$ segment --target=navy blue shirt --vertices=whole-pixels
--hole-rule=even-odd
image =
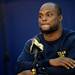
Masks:
[[[49,59],[51,59],[59,57],[60,55],[59,53],[65,52],[64,55],[64,56],[69,57],[73,59],[75,59],[75,32],[73,31],[68,30],[64,29],[63,28],[62,36],[58,39],[57,40],[52,42],[50,41],[46,41],[43,36],[43,34],[40,34],[33,38],[38,38],[38,41],[44,45],[44,48],[43,52],[38,53],[37,61],[35,67],[37,70],[37,74],[40,75],[38,74],[47,75],[51,75],[55,74],[54,75],[56,74],[61,75],[59,74],[64,75],[64,74],[71,75],[75,75],[75,68],[73,69],[69,69],[69,70],[63,67],[61,67],[57,68],[52,66],[48,63]],[[24,48],[21,53],[17,60],[16,71],[18,73],[19,73],[26,70],[31,70],[33,68],[34,54],[30,53],[30,47],[32,43],[32,39],[31,39],[29,40],[25,43],[25,44]]]

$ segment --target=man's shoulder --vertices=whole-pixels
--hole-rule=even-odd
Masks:
[[[68,29],[64,29],[64,33],[65,33],[67,37],[74,37],[75,39],[75,31],[73,30]]]
[[[64,29],[64,33],[65,37],[68,41],[72,41],[75,40],[75,31],[73,30],[68,29]]]

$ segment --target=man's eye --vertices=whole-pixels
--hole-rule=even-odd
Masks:
[[[52,13],[47,13],[46,15],[49,17],[53,15]]]
[[[39,14],[39,18],[42,18],[41,14],[40,16]]]

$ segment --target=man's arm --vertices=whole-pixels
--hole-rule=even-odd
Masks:
[[[57,57],[59,58],[51,59],[49,61],[50,65],[54,67],[63,67],[67,69],[74,68],[75,68],[75,60],[72,59],[67,57]]]
[[[32,75],[31,71],[30,71],[32,68],[33,58],[29,51],[30,47],[31,41],[30,41],[26,42],[26,43],[23,50],[22,51],[17,60],[16,67],[16,71],[17,75]]]

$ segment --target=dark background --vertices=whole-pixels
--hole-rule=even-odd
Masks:
[[[15,65],[17,56],[19,55],[23,48],[25,42],[32,37],[38,33],[39,33],[38,23],[37,21],[38,15],[38,11],[41,5],[42,4],[46,2],[50,2],[49,1],[57,3],[61,6],[63,14],[63,27],[69,28],[70,29],[75,30],[75,1],[73,0],[0,0],[0,75],[15,75]]]

